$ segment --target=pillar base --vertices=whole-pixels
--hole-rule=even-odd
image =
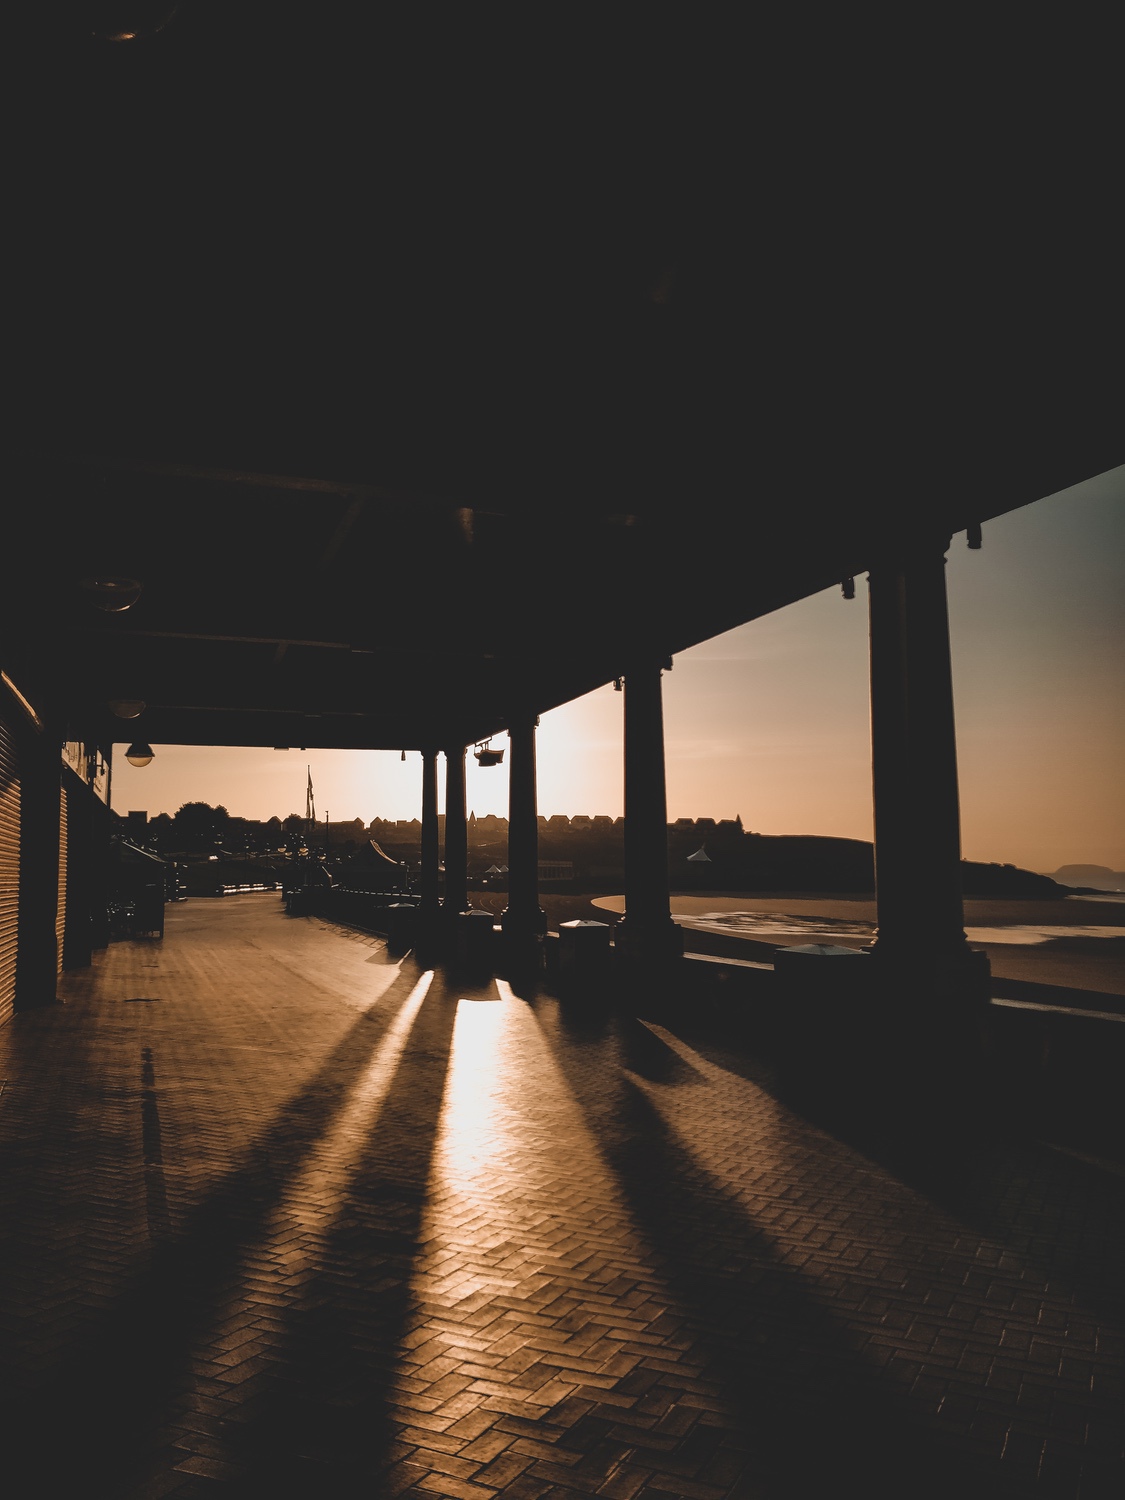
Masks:
[[[64,1004],[63,999],[54,991],[45,991],[41,994],[28,998],[20,995],[13,1008],[13,1013],[18,1015],[26,1012],[37,1011]]]
[[[506,938],[510,936],[514,938],[526,937],[541,940],[548,930],[548,915],[538,907],[526,911],[514,910],[510,907],[501,912],[500,923]]]
[[[419,909],[416,927],[414,948],[416,959],[425,966],[429,966],[440,957],[442,941],[442,925],[438,908],[428,910],[424,907]]]
[[[791,1103],[825,1120],[877,1123],[881,1131],[891,1127],[904,1143],[926,1139],[943,1149],[973,1129],[981,1108],[990,983],[987,955],[970,949],[933,956],[920,944],[905,950],[843,950],[826,945],[782,950],[774,957],[778,1075]]]
[[[546,964],[546,931],[528,931],[521,927],[504,926],[502,930],[501,947],[503,965],[506,972],[523,976],[534,976],[544,971]]]
[[[919,1012],[935,1006],[940,1012],[960,1013],[981,1011],[989,1003],[991,986],[990,962],[986,953],[962,943],[943,948],[927,944],[922,940],[903,945],[894,945],[878,940],[864,952],[871,964],[874,986],[890,999],[897,993],[904,1004]]]
[[[655,965],[684,956],[684,942],[682,929],[672,920],[650,924],[632,921],[626,916],[613,929],[613,943],[615,951],[630,965]]]

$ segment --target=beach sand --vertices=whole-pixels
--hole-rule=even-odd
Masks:
[[[1125,903],[1065,900],[969,899],[964,902],[966,929],[971,945],[987,952],[994,976],[1125,995]],[[762,959],[776,947],[824,941],[862,948],[870,941],[876,918],[876,904],[870,897],[742,894],[674,895],[671,900],[673,916],[684,929],[687,950]],[[614,920],[625,910],[623,896],[589,897],[592,906]],[[756,919],[741,930],[735,925],[705,920],[710,915],[725,916],[749,912]]]
[[[993,974],[999,978],[1125,995],[1125,903],[1069,900],[965,899],[965,920],[970,943],[988,953]],[[746,893],[672,895],[672,914],[683,928],[687,951],[769,963],[776,948],[816,941],[859,947],[869,944],[877,915],[874,899],[829,893],[820,896]],[[624,896],[545,893],[539,898],[554,932],[564,920],[594,920],[615,923],[624,912]],[[499,916],[508,903],[505,891],[472,891],[473,905]],[[728,916],[735,913],[752,913],[756,919],[751,928],[706,921],[708,915]],[[1067,929],[1067,935],[1040,940],[1042,929]]]

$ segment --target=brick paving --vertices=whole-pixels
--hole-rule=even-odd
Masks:
[[[0,1032],[0,1400],[5,1497],[351,1497],[664,1500],[819,1496],[1122,1496],[1123,1177],[1110,1166],[1019,1139],[951,1132],[947,1148],[916,1156],[899,1141],[834,1133],[783,1103],[765,1059],[689,1007],[516,993],[502,980],[472,984],[390,959],[380,939],[285,913],[274,895],[172,906],[164,942],[120,942],[63,981],[65,1004],[18,1017]]]

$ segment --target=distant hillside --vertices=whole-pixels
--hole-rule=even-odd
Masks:
[[[1055,871],[1051,878],[1067,886],[1077,886],[1109,891],[1125,891],[1125,872],[1114,871],[1105,866],[1090,864],[1074,864],[1064,866]]]
[[[870,841],[814,836],[774,836],[750,834],[738,845],[712,851],[706,846],[711,864],[688,865],[671,850],[672,880],[679,883],[685,870],[691,870],[691,881],[714,890],[727,883],[746,889],[869,892],[874,891],[874,853]],[[965,896],[1058,898],[1067,895],[1067,889],[1050,877],[1007,864],[962,861],[962,886]]]
[[[668,826],[669,873],[673,888],[680,891],[790,891],[868,894],[874,891],[874,857],[870,841],[820,836],[768,835],[745,831],[739,819],[680,819]],[[571,864],[574,878],[552,883],[552,888],[581,889],[594,893],[620,892],[624,876],[624,818],[559,816],[539,819],[539,859]],[[967,896],[1062,898],[1076,882],[1058,883],[1054,878],[1006,864],[962,862],[963,891]],[[489,817],[471,819],[468,832],[470,879],[481,880],[490,866],[507,864],[507,819]],[[397,822],[375,820],[368,833],[392,859],[406,861],[416,874],[420,860],[420,826],[416,820]]]

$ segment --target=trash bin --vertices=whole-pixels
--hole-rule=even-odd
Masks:
[[[491,973],[495,954],[494,919],[492,913],[476,909],[471,909],[458,914],[456,932],[456,960],[467,968]]]
[[[864,952],[858,949],[834,944],[807,944],[780,948],[774,952],[774,970],[782,985],[801,994],[826,999],[857,996],[860,985],[870,977],[870,965]],[[856,960],[864,961],[857,968]]]
[[[592,980],[604,978],[609,972],[611,925],[594,920],[578,919],[559,924],[558,967],[561,978]]]
[[[416,940],[418,909],[412,902],[399,902],[388,905],[385,915],[388,951],[403,953],[414,946]]]
[[[861,1094],[879,1047],[872,1005],[873,964],[870,956],[858,949],[832,944],[809,944],[777,949],[774,955],[778,1039],[781,1047],[777,1070],[785,1084],[833,1101]]]
[[[289,891],[286,903],[286,908],[289,915],[296,916],[305,916],[313,914],[316,904],[315,893],[312,887],[306,886],[295,886]]]
[[[149,881],[136,896],[133,929],[133,936],[150,936],[163,938],[164,932],[164,918],[165,892],[163,880],[158,883]]]

